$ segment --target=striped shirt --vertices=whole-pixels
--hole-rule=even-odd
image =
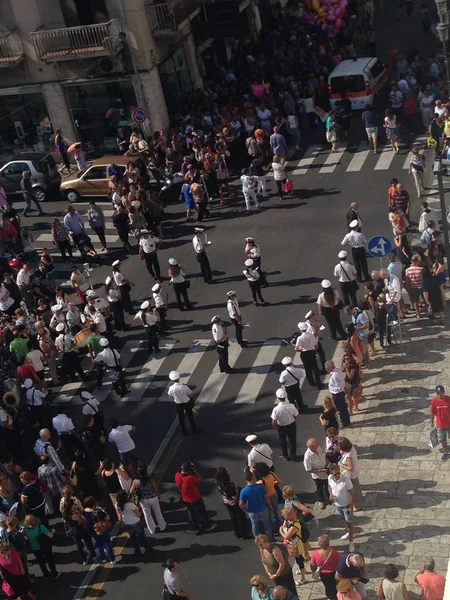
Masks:
[[[405,274],[408,278],[410,282],[412,288],[421,289],[423,284],[423,267],[417,266],[411,266],[405,270]]]

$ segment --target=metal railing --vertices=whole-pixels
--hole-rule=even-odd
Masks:
[[[155,3],[149,6],[149,15],[151,27],[154,33],[166,33],[170,31],[175,32],[181,24],[193,14],[200,10],[201,0],[174,0],[163,3]]]
[[[106,23],[50,30],[43,30],[35,31],[30,33],[39,61],[53,61],[79,58],[85,56],[108,56],[114,54],[119,32],[117,22],[113,19]]]
[[[13,65],[22,59],[23,55],[23,49],[21,41],[17,33],[13,32],[4,37],[0,38],[0,66],[9,66]]]

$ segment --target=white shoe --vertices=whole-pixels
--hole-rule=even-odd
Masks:
[[[344,540],[349,538],[349,533],[348,530],[345,534],[340,537],[340,539]]]
[[[113,565],[121,561],[123,557],[122,555],[116,555],[114,560],[109,562]]]
[[[353,542],[350,542],[349,545],[349,552],[353,553],[355,550],[355,546]]]

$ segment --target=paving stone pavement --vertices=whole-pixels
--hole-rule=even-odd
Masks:
[[[434,556],[437,570],[446,576],[450,555],[450,510],[449,478],[450,462],[441,463],[439,449],[431,450],[428,444],[430,426],[429,407],[435,386],[442,383],[450,393],[450,318],[443,327],[431,325],[428,319],[407,318],[404,330],[408,339],[403,345],[403,356],[399,345],[393,345],[385,352],[380,350],[363,371],[363,401],[351,427],[342,431],[356,446],[360,464],[360,481],[364,497],[364,510],[356,514],[356,550],[362,553],[368,563],[370,582],[367,586],[369,597],[374,597],[378,580],[382,577],[385,565],[391,562],[398,567],[402,579],[413,597],[420,597],[420,589],[414,582],[414,577],[422,566],[424,556]],[[317,548],[316,538],[323,533],[327,533],[336,549],[344,551],[349,547],[340,537],[344,531],[342,522],[331,506],[319,512],[319,527],[311,531],[312,548]],[[325,598],[323,585],[319,581],[298,587],[299,600],[314,600]]]

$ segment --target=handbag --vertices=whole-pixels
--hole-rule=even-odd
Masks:
[[[294,186],[292,180],[288,179],[284,182],[283,189],[285,194],[286,193],[290,193],[293,189]]]
[[[109,520],[98,520],[94,525],[94,531],[97,536],[101,536],[102,535],[111,528],[111,524]]]
[[[191,286],[191,282],[189,280],[185,280],[185,285],[186,289],[189,289]]]
[[[429,441],[428,445],[432,448],[436,448],[439,444],[439,440],[438,429],[434,426],[430,431],[429,437]]]
[[[71,466],[71,468],[69,473],[69,477],[70,485],[75,488],[78,484],[78,477],[76,473],[76,462],[74,461]]]
[[[2,583],[2,590],[6,595],[8,597],[15,597],[16,595],[15,591],[11,588],[10,584],[5,580],[3,580]]]
[[[49,552],[52,550],[52,541],[50,537],[45,533],[41,530],[42,525],[38,525],[38,533],[37,538],[40,548],[44,553]]]
[[[330,130],[329,129],[326,133],[326,138],[328,142],[332,142],[334,138],[334,133]]]
[[[299,551],[298,544],[297,542],[293,543],[291,542],[287,542],[287,551],[289,556],[294,557],[299,557]]]
[[[427,140],[427,148],[433,149],[436,148],[437,144],[437,142],[434,138],[430,137]]]

